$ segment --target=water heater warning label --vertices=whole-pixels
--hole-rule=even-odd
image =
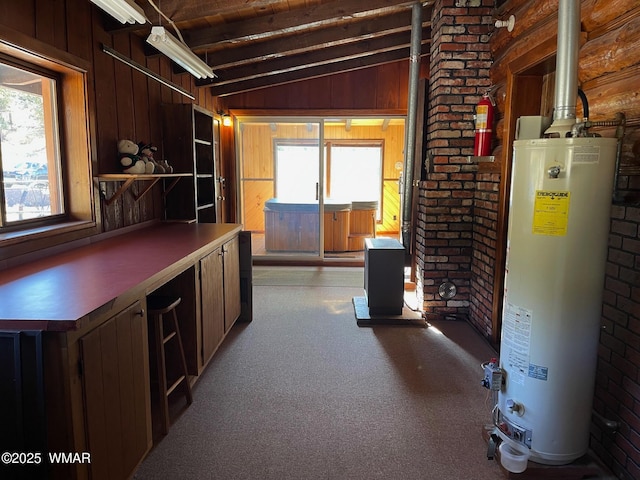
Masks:
[[[535,199],[534,208],[532,232],[535,235],[564,236],[567,234],[567,230],[570,196],[570,192],[564,191],[553,191],[537,190]]]
[[[600,146],[585,145],[583,146],[576,146],[574,149],[574,163],[598,163],[600,159]]]
[[[524,384],[524,379],[528,375],[529,363],[529,355],[531,339],[531,332],[532,312],[526,309],[506,302],[503,320],[502,341],[503,352],[500,358],[504,358],[508,368],[511,381],[518,384]]]

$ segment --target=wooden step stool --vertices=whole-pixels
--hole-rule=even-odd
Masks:
[[[149,318],[153,323],[153,327],[155,334],[155,346],[159,399],[161,418],[161,431],[164,436],[169,432],[170,421],[168,397],[181,384],[186,398],[187,406],[192,403],[192,394],[183,346],[178,323],[176,308],[181,301],[181,297],[148,296],[147,303]],[[181,372],[179,377],[168,387],[165,345],[172,340],[177,341],[179,352]],[[170,332],[165,333],[163,315],[170,313],[172,314],[169,328]]]

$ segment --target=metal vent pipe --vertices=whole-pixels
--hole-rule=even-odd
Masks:
[[[580,0],[560,0],[558,10],[558,27],[555,94],[554,122],[549,130],[554,130],[557,126],[575,125],[576,113],[576,102],[578,93],[578,67],[580,24]]]
[[[417,104],[422,37],[422,3],[418,2],[412,6],[410,61],[407,122],[405,136],[405,150],[402,189],[402,211],[401,240],[407,254],[410,250],[411,234],[413,183],[416,142]]]

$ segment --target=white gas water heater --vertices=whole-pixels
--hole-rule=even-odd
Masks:
[[[485,386],[498,392],[493,415],[495,430],[501,440],[499,451],[502,464],[507,470],[518,473],[526,469],[528,460],[549,465],[567,464],[587,453],[592,412],[605,269],[618,139],[589,136],[583,124],[576,121],[578,38],[580,27],[580,0],[559,0],[558,43],[554,121],[542,138],[515,140],[514,145],[500,356],[500,360],[485,367]]]

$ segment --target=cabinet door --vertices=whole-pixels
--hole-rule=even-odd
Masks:
[[[130,307],[80,339],[88,450],[91,454],[91,479],[128,478],[152,446],[147,333],[146,317],[139,301]]]
[[[241,311],[240,288],[239,257],[239,239],[236,237],[223,245],[224,259],[224,329],[225,333],[229,330],[239,316]]]
[[[224,337],[224,300],[223,275],[223,253],[220,247],[204,258],[200,262],[201,290],[202,345],[202,362],[204,366],[207,363]]]

